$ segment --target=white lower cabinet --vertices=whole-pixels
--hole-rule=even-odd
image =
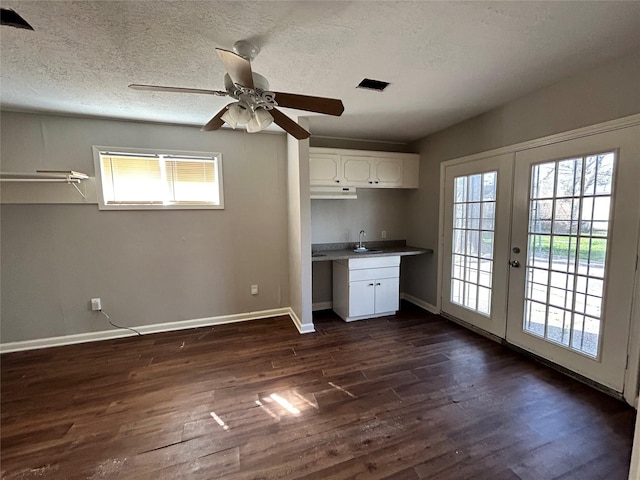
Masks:
[[[399,274],[400,256],[386,256],[382,257],[357,258],[345,260],[338,260],[333,262],[333,309],[344,321],[350,321],[395,314],[399,307]]]

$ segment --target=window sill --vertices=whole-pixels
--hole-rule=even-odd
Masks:
[[[218,204],[174,204],[169,205],[147,204],[130,204],[108,205],[98,204],[99,210],[117,211],[130,210],[154,210],[158,211],[179,210],[224,210],[224,204],[216,205]]]

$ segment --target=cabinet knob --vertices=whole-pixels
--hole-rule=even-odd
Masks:
[[[380,182],[378,181],[373,182],[376,184],[377,184]]]
[[[381,284],[380,283],[376,283],[376,286],[380,286]]]
[[[374,182],[370,181],[367,183],[371,184]]]
[[[374,286],[374,284],[372,283],[370,283],[369,286]]]
[[[335,180],[336,183],[340,183],[340,180]]]

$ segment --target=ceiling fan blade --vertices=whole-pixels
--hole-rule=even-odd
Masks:
[[[253,78],[250,61],[233,52],[218,48],[216,48],[216,52],[220,58],[228,74],[233,82],[247,88],[254,88]]]
[[[275,92],[275,100],[278,104],[278,106],[313,112],[339,116],[344,112],[344,106],[341,100],[329,98],[302,95],[279,92]]]
[[[0,24],[3,25],[10,26],[23,29],[34,30],[32,26],[17,13],[14,10],[2,8],[0,11]]]
[[[275,108],[272,108],[269,112],[272,116],[275,123],[288,133],[297,139],[302,140],[308,138],[310,135],[310,133],[299,125],[286,115]]]
[[[203,131],[211,131],[218,130],[225,122],[221,118],[226,111],[228,106],[226,106],[221,110],[206,124],[200,129]]]
[[[185,88],[177,87],[160,86],[150,85],[134,84],[130,84],[129,87],[136,90],[159,91],[165,92],[180,93],[186,93],[207,94],[221,96],[226,96],[227,92],[223,91],[202,89]]]

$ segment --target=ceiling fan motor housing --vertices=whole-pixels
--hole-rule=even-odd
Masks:
[[[261,75],[256,73],[252,73],[254,84],[254,89],[246,88],[240,85],[234,84],[229,75],[225,74],[224,80],[225,88],[230,96],[249,107],[254,112],[259,108],[263,108],[269,110],[277,106],[274,93],[269,91],[269,84],[266,78]]]

